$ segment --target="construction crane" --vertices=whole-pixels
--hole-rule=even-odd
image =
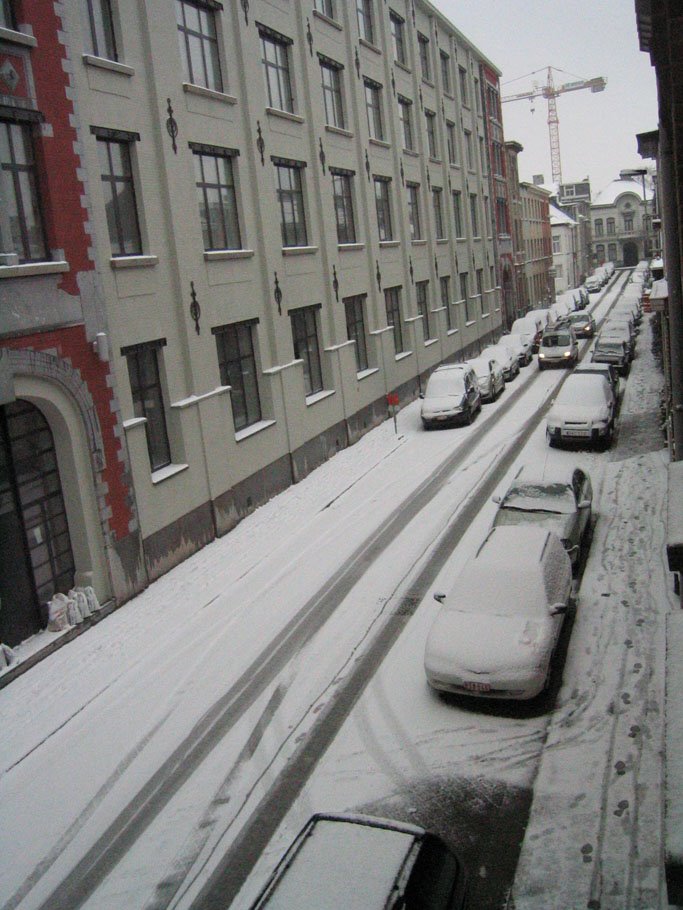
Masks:
[[[545,97],[548,102],[548,122],[550,141],[552,177],[553,182],[558,184],[562,183],[559,131],[559,120],[556,100],[559,95],[568,92],[587,89],[594,93],[604,91],[607,81],[604,77],[597,77],[592,79],[569,82],[556,86],[553,77],[553,67],[548,66],[547,71],[547,82],[543,85],[539,85],[536,81],[532,90],[502,97],[502,103],[526,99],[531,102],[538,97]],[[539,70],[527,75],[535,75]]]

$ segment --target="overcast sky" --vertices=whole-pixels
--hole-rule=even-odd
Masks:
[[[604,76],[608,86],[602,94],[583,90],[563,94],[557,99],[563,182],[574,182],[590,176],[593,196],[619,175],[621,168],[641,168],[652,163],[638,156],[635,134],[657,129],[656,79],[648,55],[639,49],[634,0],[565,0],[561,3],[550,0],[430,0],[501,71],[502,96],[532,90],[534,80],[544,84],[548,65],[565,72],[554,74],[555,84]],[[520,179],[529,180],[536,174],[543,174],[547,183],[551,183],[551,165],[546,100],[538,97],[532,105],[527,99],[503,104],[505,139],[519,141],[525,148],[519,157]]]

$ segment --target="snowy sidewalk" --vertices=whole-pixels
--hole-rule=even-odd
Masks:
[[[658,910],[667,906],[664,882],[663,811],[664,700],[667,615],[678,609],[665,554],[667,474],[668,454],[655,418],[661,376],[652,359],[649,328],[645,322],[623,405],[620,438],[607,468],[590,555],[581,585],[563,681],[534,788],[534,798],[513,888],[514,910]],[[628,433],[636,425],[638,434]]]

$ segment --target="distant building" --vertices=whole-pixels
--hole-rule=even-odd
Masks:
[[[647,212],[647,203],[652,201],[652,192],[646,183],[645,192],[641,179],[633,177],[618,177],[594,197],[591,207],[594,267],[611,260],[617,266],[634,266],[641,260],[650,259],[653,240],[651,235]]]
[[[554,204],[573,219],[577,225],[576,276],[576,286],[580,285],[593,270],[592,249],[591,193],[590,183],[588,179],[575,183],[559,184]]]
[[[549,209],[551,194],[548,189],[525,182],[520,182],[520,194],[522,213],[522,227],[525,258],[524,263],[524,277],[526,284],[526,292],[529,308],[547,307],[553,302],[555,295],[554,288],[550,214]]]
[[[578,263],[579,235],[580,231],[578,222],[552,203],[549,210],[551,230],[552,252],[554,273],[555,291],[557,295],[580,285]]]

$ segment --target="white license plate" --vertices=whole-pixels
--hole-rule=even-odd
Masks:
[[[589,437],[591,432],[590,430],[564,430],[563,432],[565,436],[575,437],[579,437],[583,438],[585,437]]]
[[[469,691],[476,692],[487,692],[491,691],[491,685],[487,683],[475,682],[463,682],[461,687]]]

